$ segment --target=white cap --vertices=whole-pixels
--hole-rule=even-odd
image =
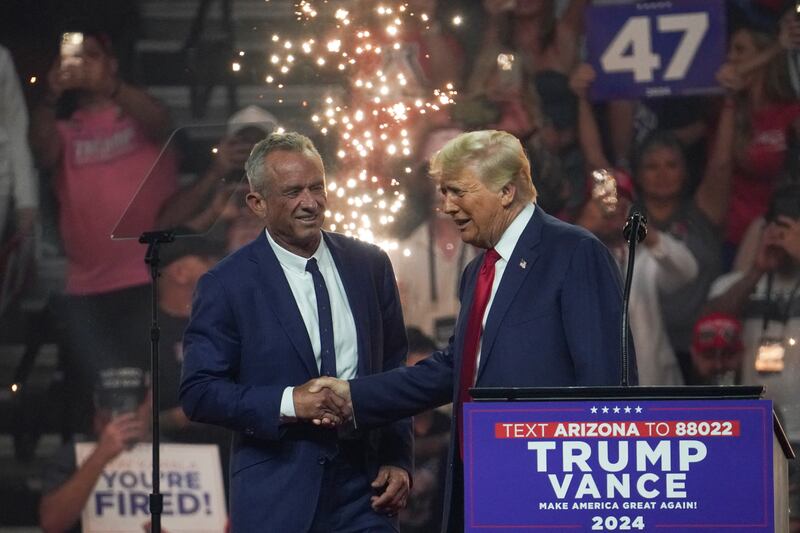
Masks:
[[[255,105],[250,105],[241,109],[232,115],[227,121],[228,131],[228,135],[233,135],[245,128],[250,127],[255,127],[264,131],[265,135],[271,133],[274,129],[278,127],[278,121],[276,117],[267,111],[260,107]]]

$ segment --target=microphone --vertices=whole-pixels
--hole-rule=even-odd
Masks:
[[[623,235],[628,245],[628,259],[623,294],[621,325],[621,351],[620,355],[621,371],[621,386],[628,387],[630,382],[629,353],[629,347],[630,323],[628,311],[634,266],[636,247],[647,235],[647,221],[646,217],[639,208],[634,206],[631,210],[623,229]]]
[[[630,243],[632,234],[635,229],[636,243],[642,242],[647,234],[647,217],[636,207],[632,207],[623,229],[623,236],[626,242]]]

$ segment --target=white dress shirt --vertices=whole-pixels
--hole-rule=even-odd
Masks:
[[[337,377],[344,380],[355,378],[357,373],[357,338],[355,322],[343,284],[325,240],[321,238],[319,246],[312,256],[317,262],[329,294],[333,324]],[[287,250],[274,241],[269,232],[265,230],[269,244],[276,256],[282,268],[302,317],[308,334],[318,369],[321,364],[321,345],[316,295],[311,274],[305,270],[309,258],[304,258]],[[283,392],[280,410],[280,415],[285,418],[295,418],[295,412],[292,394],[294,387],[287,387]]]
[[[509,260],[523,232],[527,226],[533,215],[535,210],[535,204],[529,202],[516,217],[505,231],[498,242],[494,247],[495,251],[500,255],[500,259],[495,263],[495,274],[489,300],[483,315],[481,337],[478,350],[476,365],[476,371],[480,366],[480,360],[482,348],[482,335],[497,291]],[[477,378],[477,370],[474,379]]]

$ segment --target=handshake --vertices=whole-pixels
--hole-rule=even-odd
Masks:
[[[352,420],[353,414],[349,382],[331,377],[321,377],[310,381],[293,389],[293,400],[296,417],[301,420],[310,421],[315,425],[329,427],[338,427]]]

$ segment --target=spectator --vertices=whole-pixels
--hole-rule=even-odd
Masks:
[[[415,76],[407,81],[416,81],[417,86],[429,93],[438,88],[442,90],[448,82],[460,87],[464,68],[464,53],[459,43],[441,21],[440,4],[438,0],[409,0],[406,8],[415,15],[407,18],[404,24],[400,52],[405,55],[405,61]],[[422,14],[427,15],[427,20],[423,20]]]
[[[537,203],[547,211],[563,219],[572,220],[577,209],[582,206],[585,196],[585,161],[578,141],[577,120],[578,109],[576,97],[570,90],[568,77],[558,72],[541,72],[536,78],[535,85],[541,104],[541,113],[537,130],[525,143],[532,162],[532,174],[538,193]]]
[[[389,252],[397,280],[405,322],[410,327],[414,327],[433,339],[437,346],[445,346],[453,332],[459,309],[458,289],[461,273],[476,253],[474,248],[462,242],[458,228],[438,208],[438,193],[428,175],[428,164],[422,163],[409,184],[408,198],[418,206],[423,221],[405,238],[398,242],[398,248]],[[458,129],[449,128],[432,132],[421,155],[425,161],[448,141],[462,132]]]
[[[57,452],[43,471],[42,497],[39,508],[39,525],[45,533],[81,532],[80,517],[84,507],[105,467],[121,453],[136,443],[149,440],[151,399],[145,383],[145,374],[138,368],[105,369],[100,375],[94,390],[95,412],[93,422],[93,435],[98,445],[80,466],[76,465],[75,442],[65,443]],[[87,441],[83,437],[75,441]]]
[[[246,207],[243,196],[250,191],[244,179],[244,163],[254,145],[278,127],[278,121],[272,114],[258,106],[250,105],[233,114],[228,120],[226,135],[219,141],[211,164],[197,180],[183,188],[166,201],[162,212],[171,224],[183,225],[192,233],[202,233],[212,229],[212,238],[227,241],[227,251],[232,252],[253,239],[263,229],[263,225]]]
[[[630,305],[630,324],[637,355],[639,383],[643,385],[679,385],[684,383],[683,375],[678,361],[669,341],[660,306],[662,296],[675,291],[693,281],[698,273],[698,264],[687,247],[668,233],[652,228],[637,253],[633,272]],[[629,190],[610,174],[596,183],[593,196],[587,200],[575,223],[593,232],[609,248],[624,272],[627,264],[627,246],[621,232],[631,201],[625,196]],[[601,189],[606,194],[598,194],[596,189]]]
[[[28,118],[25,102],[11,55],[4,47],[0,46],[0,281],[0,316],[11,302],[22,290],[34,256],[35,227],[38,216],[38,177],[34,171],[27,140]],[[6,230],[13,227],[14,233]],[[13,224],[9,224],[13,213]]]
[[[72,424],[83,431],[88,427],[92,400],[87,396],[97,370],[108,366],[146,366],[148,352],[149,274],[144,263],[144,247],[134,240],[112,241],[110,235],[156,160],[168,131],[169,119],[163,106],[143,91],[117,77],[117,66],[107,35],[92,29],[85,29],[80,52],[69,62],[55,61],[48,75],[48,93],[33,113],[31,135],[40,168],[53,171],[55,192],[59,203],[59,227],[67,259],[65,311],[57,314],[66,321],[65,366],[71,396]],[[142,231],[155,229],[161,202],[177,188],[176,175],[170,165],[159,165],[148,180],[147,194],[138,196],[135,218]],[[66,117],[58,118],[56,110],[74,102]]]
[[[538,126],[538,97],[535,84],[535,77],[546,70],[567,74],[577,61],[579,36],[582,30],[585,0],[571,0],[562,16],[557,19],[554,3],[540,0],[521,0],[517,2],[502,0],[484,0],[483,5],[488,18],[481,48],[466,86],[466,100],[457,107],[457,117],[469,128],[485,127],[507,131],[522,139],[529,137]]]
[[[741,373],[741,383],[747,385],[757,384],[765,386],[767,398],[772,400],[787,436],[794,447],[800,445],[800,390],[797,386],[800,375],[800,316],[798,312],[798,290],[800,286],[800,184],[793,183],[776,188],[765,223],[755,221],[764,228],[758,238],[759,243],[754,258],[750,264],[741,262],[745,269],[734,271],[721,277],[712,285],[706,310],[710,312],[725,313],[738,317],[742,322],[743,359]],[[789,501],[791,518],[800,514],[800,465],[796,459],[790,462],[790,488]],[[792,529],[800,528],[800,523],[793,518]]]
[[[722,67],[718,76],[723,86],[736,96],[725,103],[733,107],[735,114],[732,148],[733,174],[729,193],[717,200],[728,211],[725,237],[730,253],[738,246],[748,225],[757,217],[765,212],[775,185],[786,165],[788,140],[791,130],[799,131],[800,104],[790,87],[786,57],[782,54],[775,56],[766,63],[759,63],[759,59],[775,47],[777,41],[774,37],[749,28],[741,28],[734,32],[730,42],[727,63]],[[726,149],[718,144],[716,148]]]
[[[414,480],[407,507],[400,512],[401,530],[405,533],[426,533],[440,530],[446,469],[447,454],[450,432],[450,417],[439,410],[433,409],[414,416],[414,432],[415,436],[414,457],[415,465]],[[406,366],[412,366],[430,356],[437,348],[433,341],[419,330],[412,327],[407,329],[409,344],[409,353]]]
[[[710,283],[721,273],[721,233],[725,212],[718,200],[721,189],[727,187],[729,172],[715,157],[710,160],[705,175],[692,197],[686,194],[687,176],[686,162],[681,144],[668,132],[653,132],[638,148],[634,163],[634,182],[639,193],[639,202],[646,212],[650,226],[680,241],[689,249],[698,267],[698,274],[692,281],[669,293],[662,293],[659,298],[663,320],[671,345],[680,363],[685,379],[691,376],[689,349],[693,327],[705,302]],[[572,76],[572,86],[579,99],[579,125],[580,137],[588,169],[609,168],[611,164],[604,154],[599,130],[587,97],[588,88],[595,75],[590,65],[581,65]],[[732,126],[732,111],[726,107],[720,127]],[[717,143],[727,141],[725,133],[719,132]]]
[[[745,270],[734,271],[717,279],[712,286],[705,312],[728,313],[743,320],[742,338],[744,349],[742,380],[743,384],[761,384],[767,387],[767,396],[775,401],[789,439],[794,442],[800,442],[800,394],[796,385],[800,375],[800,350],[797,346],[800,335],[800,321],[796,311],[800,276],[800,187],[796,182],[776,189],[754,259]],[[775,340],[775,359],[759,357],[760,347],[769,339]],[[770,352],[762,351],[765,356]]]
[[[743,347],[741,337],[742,324],[735,316],[719,313],[713,313],[704,316],[697,321],[694,328],[691,351],[695,382],[717,385],[735,385],[739,380],[739,375],[743,353]]]
[[[187,325],[191,310],[192,297],[197,280],[224,255],[224,244],[199,236],[185,236],[163,246],[161,252],[162,277],[159,287],[159,304],[161,333],[160,340],[162,349],[161,372],[160,410],[162,414],[162,427],[172,441],[185,442],[189,436],[183,435],[183,431],[189,427],[190,422],[179,406],[177,395],[182,363],[182,347],[183,333]]]
[[[161,344],[159,409],[162,436],[172,442],[183,443],[205,443],[217,445],[221,460],[224,484],[227,490],[228,478],[228,460],[232,434],[224,428],[191,422],[180,407],[177,393],[180,382],[183,358],[182,339],[190,316],[193,293],[197,282],[224,254],[224,243],[202,236],[186,236],[177,238],[174,242],[163,246],[161,252],[162,277],[159,285],[160,339]],[[179,228],[177,233],[183,233]]]
[[[6,232],[6,227],[12,206],[15,218],[16,231],[27,239],[32,237],[38,209],[38,180],[34,170],[30,152],[27,142],[28,124],[27,108],[10,53],[0,45],[0,123],[0,243]]]

